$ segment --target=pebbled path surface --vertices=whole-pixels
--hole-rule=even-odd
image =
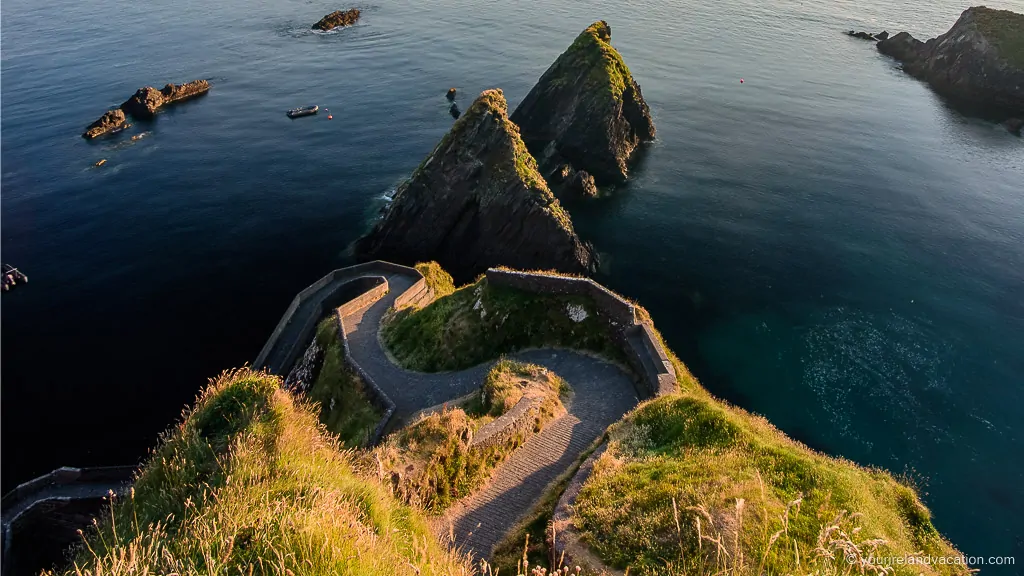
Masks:
[[[562,376],[574,392],[566,414],[551,422],[538,434],[533,435],[495,470],[489,483],[451,508],[434,524],[437,532],[445,536],[451,530],[455,538],[454,545],[478,557],[489,558],[494,547],[542,495],[546,487],[573,464],[591,443],[638,402],[630,376],[614,365],[592,357],[566,350],[541,349],[521,352],[509,357],[543,366]],[[420,410],[464,396],[480,386],[493,361],[461,371],[429,374],[409,371],[392,364],[377,338],[380,321],[395,299],[412,285],[415,279],[405,274],[392,274],[387,277],[392,291],[380,300],[343,318],[352,356],[396,404],[396,417],[404,419]]]

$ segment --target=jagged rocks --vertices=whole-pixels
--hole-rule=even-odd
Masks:
[[[454,101],[456,97],[457,93],[457,89],[453,87],[448,90],[448,91],[446,95],[447,100],[452,101]]]
[[[566,191],[577,196],[588,197],[595,197],[598,192],[593,176],[583,170],[579,170],[567,181],[565,187]]]
[[[627,161],[639,144],[654,138],[655,129],[649,108],[642,96],[641,91],[618,52],[610,45],[611,31],[607,22],[599,21],[585,29],[565,52],[550,66],[510,118],[520,127],[523,139],[536,156],[545,172],[564,162],[593,175],[599,184],[619,183],[625,180],[628,173]]]
[[[1004,10],[996,10],[983,7],[973,7],[966,10],[948,32],[926,42],[920,42],[904,31],[878,43],[877,50],[900,61],[907,73],[926,81],[938,92],[954,100],[983,109],[987,115],[995,115],[1002,118],[1024,116],[1024,50],[1019,40],[1024,36],[1024,15]]]
[[[351,9],[349,10],[341,10],[333,12],[325,16],[311,27],[315,30],[328,31],[338,27],[350,26],[356,23],[360,16],[360,11],[357,9]]]
[[[101,118],[89,125],[84,133],[82,134],[83,138],[92,139],[107,133],[124,125],[126,120],[125,114],[119,109],[107,111]]]
[[[580,241],[574,231],[570,218],[538,172],[535,161],[520,138],[518,129],[508,118],[506,101],[500,89],[484,91],[465,112],[411,177],[400,186],[381,220],[369,234],[357,241],[354,250],[360,259],[383,259],[409,263],[434,259],[458,279],[469,279],[493,266],[507,266],[524,269],[553,269],[573,273],[588,273],[596,268],[596,257],[591,248]]]
[[[861,31],[857,32],[851,29],[846,35],[856,38],[868,40],[877,40],[873,34]]]
[[[151,119],[158,109],[166,105],[195,97],[206,93],[211,88],[207,80],[197,80],[186,84],[177,85],[168,83],[161,91],[149,86],[139,89],[134,95],[121,105],[121,110],[139,119]]]

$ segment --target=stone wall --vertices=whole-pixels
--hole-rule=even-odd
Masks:
[[[552,531],[553,535],[550,551],[552,565],[579,566],[583,568],[583,573],[598,576],[617,576],[623,573],[607,566],[596,556],[592,553],[583,541],[573,522],[573,508],[583,485],[589,477],[596,462],[608,447],[606,441],[582,464],[559,499],[552,516]]]
[[[629,363],[640,379],[638,390],[641,396],[652,397],[673,393],[677,390],[677,380],[674,368],[665,349],[659,342],[650,325],[644,323],[633,304],[591,279],[572,277],[546,273],[526,272],[492,268],[486,271],[486,279],[491,285],[508,287],[537,294],[587,296],[594,302],[600,315],[606,319],[616,341],[622,348]]]
[[[339,336],[342,342],[345,362],[357,373],[366,386],[372,402],[379,408],[383,410],[384,414],[367,441],[368,446],[373,446],[380,442],[386,428],[396,409],[394,402],[383,391],[375,381],[352,357],[344,326],[343,315],[339,306],[336,315],[338,324]]]
[[[511,441],[517,436],[525,437],[532,433],[539,413],[544,400],[542,396],[523,396],[515,405],[504,414],[481,428],[470,442],[470,448],[484,448],[504,444]]]

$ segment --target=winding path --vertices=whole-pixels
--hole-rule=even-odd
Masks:
[[[538,434],[533,435],[495,470],[489,483],[457,504],[434,524],[439,535],[454,534],[456,546],[479,557],[489,558],[494,547],[542,495],[546,487],[571,466],[591,443],[638,402],[631,377],[616,366],[593,357],[566,350],[541,349],[512,354],[515,359],[544,366],[561,376],[574,391],[566,414],[551,422]],[[397,298],[418,279],[404,272],[387,274],[390,292],[379,300],[342,318],[353,358],[394,402],[398,419],[405,419],[420,410],[464,396],[480,386],[493,361],[457,372],[429,373],[412,372],[396,366],[382,348],[378,335],[381,319]]]

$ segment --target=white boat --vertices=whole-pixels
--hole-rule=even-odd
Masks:
[[[287,116],[291,118],[296,118],[305,116],[314,115],[318,113],[319,107],[315,105],[309,106],[292,109],[287,111]]]

